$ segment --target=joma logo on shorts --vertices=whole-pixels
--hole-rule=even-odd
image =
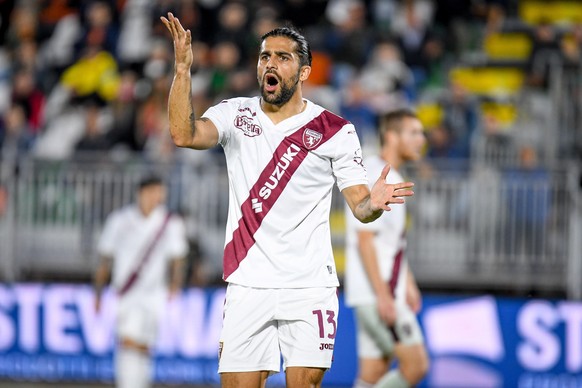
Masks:
[[[288,150],[284,153],[271,174],[259,191],[260,198],[266,199],[270,196],[272,191],[277,187],[280,180],[293,159],[299,153],[300,149],[298,145],[292,144],[286,149]]]
[[[334,348],[334,344],[332,343],[320,343],[320,345],[319,349],[322,350],[333,350]]]

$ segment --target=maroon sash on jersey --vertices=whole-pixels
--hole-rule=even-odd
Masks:
[[[397,283],[400,272],[400,269],[404,252],[402,248],[397,252],[397,253],[394,258],[394,261],[392,269],[391,277],[389,281],[389,287],[390,291],[394,298]]]
[[[402,246],[397,252],[394,257],[392,269],[391,276],[388,283],[390,291],[393,297],[396,298],[395,293],[397,283],[400,273],[402,263],[404,254],[404,249]],[[400,337],[397,332],[394,325],[388,327],[397,342],[400,342]],[[405,239],[405,232],[403,232],[401,239]],[[406,278],[404,281],[407,282]]]
[[[161,237],[171,217],[172,213],[168,211],[163,221],[161,226],[158,230],[154,237],[150,242],[143,254],[138,264],[134,269],[122,287],[118,291],[118,296],[121,296],[127,293],[129,290],[135,283],[144,266],[148,261],[152,251],[154,247]]]
[[[251,189],[248,197],[241,207],[242,216],[239,222],[238,227],[233,233],[232,240],[225,246],[223,263],[224,267],[223,277],[225,280],[236,270],[251,248],[255,243],[254,235],[261,225],[263,220],[275,203],[309,152],[319,147],[335,135],[348,122],[344,119],[325,110],[321,114],[300,128],[292,134],[284,138],[274,152],[272,158],[268,163]],[[271,187],[267,198],[262,198],[260,194],[264,194],[265,186]],[[255,212],[256,207],[261,205],[261,211]],[[260,199],[260,204],[256,203]]]
[[[402,246],[397,252],[394,257],[392,269],[391,276],[388,282],[390,291],[393,297],[395,297],[395,292],[398,280],[400,273],[402,262],[404,254],[404,249]],[[401,236],[401,244],[403,244],[402,240],[405,240],[406,233],[404,230]]]

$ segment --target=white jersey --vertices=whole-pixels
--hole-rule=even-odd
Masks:
[[[295,288],[339,286],[332,250],[329,224],[332,190],[335,182],[340,190],[353,185],[367,184],[366,172],[361,161],[361,152],[359,140],[352,124],[306,99],[306,110],[275,125],[260,107],[260,97],[226,100],[209,109],[203,116],[210,119],[219,130],[219,142],[225,150],[229,180],[229,209],[226,230],[223,277],[228,282],[256,288]]]
[[[359,254],[357,230],[365,230],[375,232],[374,242],[381,278],[389,284],[397,303],[402,303],[405,299],[405,281],[407,274],[407,266],[404,254],[406,241],[404,237],[406,217],[406,209],[404,204],[391,205],[391,211],[382,215],[379,219],[371,223],[363,224],[354,217],[350,209],[346,207],[346,259],[345,283],[346,305],[351,306],[370,304],[375,304],[376,298]],[[377,156],[366,158],[364,163],[371,177],[380,176],[386,162]],[[386,179],[387,183],[399,183],[404,181],[397,170],[391,169]]]
[[[161,229],[167,214],[165,207],[161,206],[153,210],[148,217],[144,217],[137,205],[129,205],[111,213],[107,219],[98,244],[98,254],[113,258],[112,285],[118,291],[124,286],[143,258],[146,251]],[[188,250],[187,240],[183,221],[178,215],[171,215],[162,234],[155,244],[146,263],[139,272],[137,279],[128,290],[126,296],[151,298],[153,293],[157,295],[164,294],[167,288],[167,267],[170,260],[184,257]]]

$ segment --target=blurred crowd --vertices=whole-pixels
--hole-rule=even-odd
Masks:
[[[173,75],[173,51],[171,39],[159,18],[171,11],[193,35],[192,100],[197,116],[224,98],[258,95],[256,68],[260,36],[278,26],[292,23],[307,37],[313,52],[313,69],[303,88],[304,96],[353,122],[365,149],[377,147],[376,124],[380,114],[401,107],[415,107],[425,127],[427,167],[448,160],[458,171],[484,155],[512,155],[514,164],[505,169],[483,169],[483,183],[496,179],[508,182],[552,180],[545,166],[559,158],[582,157],[582,117],[580,85],[582,50],[582,2],[569,0],[578,13],[565,12],[566,22],[557,22],[543,0],[536,0],[538,17],[519,10],[528,0],[0,0],[0,217],[7,212],[8,196],[4,183],[9,182],[18,160],[28,157],[54,161],[123,161],[137,159],[146,163],[186,162],[195,164],[224,162],[220,147],[207,151],[192,152],[174,147],[168,133],[167,98]],[[547,221],[551,199],[544,188],[533,193],[520,189],[510,194],[507,216],[538,232],[537,226]],[[204,248],[193,238],[189,263],[192,284],[204,283]],[[467,219],[469,194],[461,191],[458,196],[445,196],[455,205],[445,206],[454,220]],[[562,69],[575,69],[578,75],[569,89],[554,83],[556,64]],[[578,128],[571,137],[561,135],[569,124]],[[441,202],[423,215],[427,223]],[[54,193],[47,189],[47,197],[57,203]],[[104,214],[90,214],[88,218],[103,218]],[[79,203],[89,203],[83,195]],[[438,214],[431,218],[440,222]]]
[[[466,54],[482,51],[485,36],[506,27],[517,14],[518,0],[252,0],[1,0],[0,6],[0,157],[4,160],[26,155],[59,160],[95,155],[103,159],[136,152],[149,161],[170,161],[176,157],[199,158],[197,153],[183,153],[172,145],[167,129],[166,103],[173,72],[173,52],[169,38],[158,17],[172,11],[192,31],[194,56],[192,89],[195,112],[199,115],[209,106],[224,98],[257,94],[256,59],[261,35],[279,25],[291,22],[304,33],[312,45],[314,68],[305,88],[305,96],[354,122],[365,146],[375,146],[376,117],[383,112],[403,106],[418,106],[430,96],[437,101],[441,113],[437,121],[428,125],[428,156],[438,158],[469,158],[475,137],[500,132],[494,116],[484,115],[477,97],[463,85],[450,80],[449,71],[461,62]],[[557,52],[564,62],[579,64],[582,41],[582,24],[567,27],[568,39],[562,39],[566,30],[558,30],[551,23],[542,22],[530,29],[533,47],[526,61],[520,64],[527,72],[528,85],[543,91],[548,82],[548,52]]]

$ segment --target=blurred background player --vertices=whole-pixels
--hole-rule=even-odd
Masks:
[[[419,383],[428,370],[428,359],[416,313],[421,309],[421,296],[413,275],[408,267],[404,252],[406,245],[405,233],[406,211],[405,206],[399,206],[373,224],[361,224],[346,210],[347,226],[347,266],[345,274],[346,305],[354,307],[357,325],[357,348],[359,363],[359,373],[354,388],[382,387],[410,387]],[[425,142],[422,123],[411,110],[402,109],[386,113],[380,120],[380,154],[365,158],[364,163],[370,176],[375,176],[389,162],[391,169],[387,177],[387,183],[402,181],[402,177],[398,170],[404,162],[420,160]],[[397,369],[389,370],[393,356],[398,359],[399,365]]]
[[[118,295],[116,325],[117,344],[116,365],[116,385],[121,388],[136,388],[149,387],[153,378],[150,352],[158,331],[158,324],[163,307],[168,298],[168,290],[170,299],[180,291],[183,280],[183,264],[188,248],[184,223],[178,215],[172,213],[165,207],[166,187],[158,176],[145,177],[139,184],[136,203],[113,212],[108,217],[98,244],[98,251],[101,257],[94,281],[96,294],[95,305],[96,310],[100,311],[102,290],[111,274],[111,282]]]

